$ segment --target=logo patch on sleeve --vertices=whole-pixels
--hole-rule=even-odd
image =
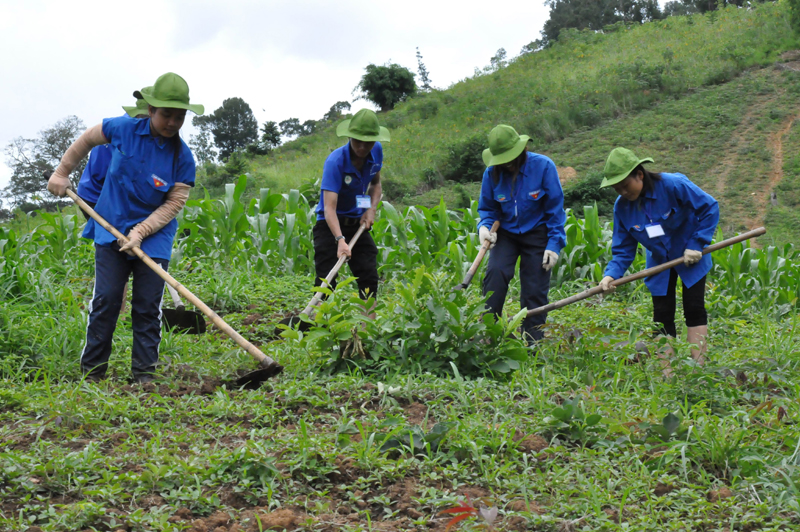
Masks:
[[[541,193],[541,189],[538,190],[534,191],[533,191],[529,193],[529,197],[534,200],[537,200],[539,197]]]
[[[641,226],[637,224],[637,225],[632,226],[637,230],[641,229]]]
[[[497,200],[502,202],[506,200],[506,196],[503,194],[498,194],[497,196]]]
[[[158,188],[166,186],[166,183],[163,181],[157,176],[155,174],[151,174],[151,179],[152,177],[154,185],[157,189]]]
[[[346,175],[344,179],[345,184],[349,186],[352,181],[352,176],[348,175]]]

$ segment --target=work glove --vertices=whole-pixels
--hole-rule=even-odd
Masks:
[[[689,249],[684,250],[684,261],[686,265],[693,265],[697,263],[701,260],[702,256],[702,252],[700,251]]]
[[[611,291],[615,290],[615,286],[611,285],[611,282],[614,281],[614,278],[610,276],[605,276],[601,281],[598,286],[605,292]]]
[[[125,242],[121,239],[118,239],[118,243],[120,247],[120,251],[132,256],[135,256],[134,252],[132,251],[134,247],[141,247],[142,241],[146,236],[143,229],[136,225],[129,233],[127,237],[129,242]]]
[[[60,166],[50,177],[48,180],[47,190],[56,196],[61,197],[66,196],[66,189],[72,187],[69,177],[60,172]]]
[[[489,249],[493,248],[496,242],[497,238],[496,233],[492,233],[489,228],[485,226],[481,226],[479,230],[479,240],[482,247],[484,243],[487,239],[490,243]]]
[[[556,263],[558,259],[559,255],[558,253],[550,250],[545,250],[542,265],[545,271],[551,270]]]

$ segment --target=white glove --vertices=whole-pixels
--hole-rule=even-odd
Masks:
[[[484,243],[487,239],[490,243],[489,249],[493,248],[496,242],[497,238],[497,234],[491,232],[489,228],[485,226],[481,226],[479,230],[479,240],[482,247]]]
[[[545,271],[549,271],[556,263],[560,254],[550,250],[545,250],[542,265]]]
[[[50,177],[48,181],[47,190],[58,197],[62,197],[66,196],[66,189],[72,188],[72,185],[68,175],[65,175],[57,169]]]
[[[141,247],[142,242],[145,237],[144,232],[139,226],[135,226],[128,234],[128,243],[124,242],[122,239],[118,239],[118,243],[120,247],[120,251],[132,256],[136,256],[132,251],[134,247]]]
[[[605,276],[601,281],[598,286],[605,292],[611,291],[615,290],[615,286],[611,285],[611,282],[614,281],[614,278],[610,276]]]
[[[703,256],[701,251],[694,250],[690,249],[686,249],[684,252],[684,261],[686,265],[693,265],[699,262]]]

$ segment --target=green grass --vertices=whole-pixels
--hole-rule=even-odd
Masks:
[[[125,380],[131,334],[125,325],[118,330],[111,379],[98,385],[79,382],[74,361],[29,383],[19,377],[4,381],[0,398],[0,529],[81,530],[259,530],[258,524],[284,522],[303,530],[442,530],[448,518],[438,514],[469,495],[499,509],[499,530],[793,530],[800,524],[797,428],[799,338],[797,316],[776,323],[769,315],[728,316],[723,305],[710,298],[712,316],[710,364],[703,368],[679,361],[675,381],[663,381],[654,357],[637,355],[632,343],[643,339],[652,353],[657,345],[647,337],[650,300],[642,290],[553,312],[548,337],[540,351],[507,381],[405,374],[381,380],[348,374],[320,375],[313,358],[287,341],[264,348],[288,369],[257,391],[237,391],[219,383],[252,362],[217,333],[198,337],[166,335],[161,350],[168,362],[161,385],[131,386]],[[381,451],[381,440],[415,425],[429,431],[438,422],[452,425],[437,449]],[[225,316],[255,342],[273,307],[259,302],[259,307]],[[288,278],[264,292],[255,283],[248,293],[253,301],[282,295],[299,302],[296,290],[306,278]],[[575,399],[585,416],[597,414],[588,428],[576,417],[563,424],[557,421],[562,403]],[[671,413],[680,425],[662,440],[652,431]],[[679,342],[678,351],[685,357],[688,348]]]

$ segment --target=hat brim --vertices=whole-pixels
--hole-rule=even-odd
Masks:
[[[604,177],[601,183],[600,188],[604,188],[612,186],[619,183],[628,177],[635,168],[641,164],[647,162],[652,163],[655,161],[651,158],[647,157],[639,160],[627,170],[613,176]]]
[[[201,104],[188,104],[183,102],[177,101],[160,100],[140,91],[137,91],[133,94],[138,98],[144,99],[148,104],[154,107],[162,108],[185,109],[191,111],[197,115],[202,115],[204,112],[204,106]]]
[[[365,142],[375,142],[373,141],[387,142],[391,140],[389,130],[385,127],[379,125],[379,135],[363,135],[351,132],[349,128],[351,119],[346,119],[337,126],[336,134],[340,137],[344,137],[353,138]]]
[[[487,167],[495,166],[505,164],[510,162],[517,158],[524,150],[527,144],[530,140],[530,137],[526,135],[521,135],[519,141],[510,149],[502,153],[495,155],[494,156],[489,148],[488,148],[483,151],[482,156],[483,160]]]
[[[144,109],[134,106],[121,106],[124,110],[130,117],[135,118],[140,115],[144,114],[145,115],[149,115],[148,109]]]

